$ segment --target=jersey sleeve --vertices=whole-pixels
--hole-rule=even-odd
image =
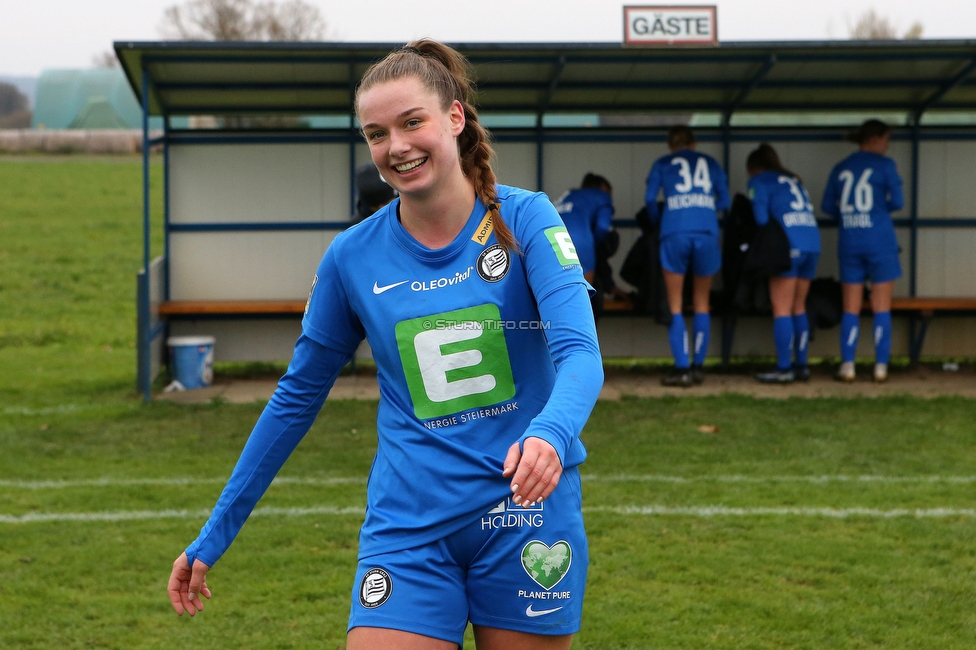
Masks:
[[[589,284],[585,281],[570,240],[555,211],[543,195],[536,195],[527,204],[519,219],[516,231],[521,246],[527,281],[537,304],[541,322],[546,323],[546,341],[556,369],[556,380],[545,407],[533,420],[519,439],[520,445],[529,437],[537,437],[547,441],[554,447],[564,468],[568,457],[578,464],[586,455],[578,438],[601,389],[603,381],[602,361],[589,299]]]
[[[224,554],[288,457],[310,428],[337,376],[352,355],[337,352],[303,335],[298,340],[293,358],[287,371],[251,433],[238,462],[211,515],[197,538],[185,551],[190,567],[197,558],[211,567]]]
[[[589,286],[583,278],[581,264],[573,243],[563,222],[553,206],[541,193],[530,198],[524,205],[524,213],[519,215],[515,234],[522,250],[522,262],[525,266],[528,283],[538,304],[547,294],[562,285],[574,283]]]
[[[899,210],[904,207],[905,202],[903,192],[902,181],[894,161],[889,159],[886,169],[887,191],[887,210],[890,212]]]
[[[757,177],[753,177],[748,184],[748,194],[753,206],[754,217],[757,225],[765,225],[769,219],[769,196],[764,183],[758,181]]]
[[[562,466],[566,467],[568,456],[577,464],[586,457],[579,436],[595,404],[603,384],[603,365],[588,295],[582,283],[562,284],[544,296],[538,304],[541,321],[548,324],[546,338],[556,371],[555,383],[545,406],[533,420],[519,439],[520,447],[530,436],[546,440],[556,450]]]
[[[708,160],[712,168],[711,175],[712,173],[713,191],[715,198],[715,207],[716,211],[729,209],[731,205],[731,199],[728,187],[727,176],[719,163],[713,159]]]
[[[835,218],[840,217],[840,211],[838,205],[838,200],[836,189],[836,181],[838,173],[837,166],[831,172],[829,176],[825,187],[821,205],[822,212]]]
[[[661,216],[658,211],[657,197],[663,183],[663,178],[660,161],[656,161],[653,165],[647,179],[645,197],[645,202],[650,220],[652,225],[656,225],[659,221]]]
[[[352,308],[339,271],[337,258],[341,255],[341,241],[337,238],[327,250],[320,264],[311,289],[302,324],[304,335],[326,347],[339,352],[351,354],[365,337],[365,331],[358,317]]]

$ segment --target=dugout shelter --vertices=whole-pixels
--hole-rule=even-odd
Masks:
[[[673,123],[691,123],[701,149],[725,164],[732,194],[746,189],[745,156],[761,141],[774,143],[786,164],[803,178],[817,209],[830,168],[854,149],[843,134],[868,117],[881,117],[895,127],[889,154],[896,161],[905,185],[906,208],[895,215],[905,275],[896,285],[894,355],[928,355],[976,357],[976,182],[976,40],[924,41],[743,42],[691,48],[633,48],[614,43],[509,44],[455,44],[476,68],[479,110],[495,138],[500,182],[546,192],[553,200],[592,170],[611,180],[622,243],[616,265],[638,234],[633,216],[643,203],[645,177],[653,161],[666,153],[666,131]],[[354,206],[354,169],[370,159],[353,114],[354,88],[366,68],[397,45],[345,43],[120,42],[113,47],[144,111],[144,255],[138,282],[139,388],[146,396],[163,360],[165,334],[214,334],[217,360],[287,360],[298,335],[305,298],[319,260],[335,234],[349,225]],[[606,356],[668,356],[667,334],[647,317],[601,319],[600,342]],[[768,318],[754,318],[724,342],[723,356],[773,353]],[[162,215],[150,215],[150,146],[162,148]],[[818,275],[837,277],[836,228],[822,220],[823,250]],[[813,356],[838,354],[835,332],[828,331],[810,346]],[[161,255],[151,255],[151,224],[162,227]],[[162,136],[151,139],[147,122],[152,115],[163,118]],[[929,319],[940,312],[957,316],[934,321],[925,339]],[[862,353],[869,354],[870,337],[861,337]]]

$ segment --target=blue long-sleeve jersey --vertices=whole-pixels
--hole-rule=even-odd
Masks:
[[[803,252],[819,253],[821,249],[821,239],[808,192],[797,178],[772,171],[765,171],[749,179],[748,190],[757,224],[764,226],[772,217],[783,227],[789,239],[791,248]]]
[[[509,480],[500,474],[509,446],[535,436],[553,444],[565,469],[582,463],[587,453],[578,437],[602,385],[602,364],[585,283],[571,239],[546,195],[500,186],[498,193],[501,213],[520,244],[520,253],[509,252],[497,244],[486,207],[478,200],[464,230],[447,247],[431,251],[417,242],[398,222],[398,200],[336,237],[318,269],[292,362],[251,435],[228,484],[197,540],[187,548],[187,557],[213,565],[225,551],[285,460],[310,427],[340,370],[365,336],[372,349],[379,384],[378,447],[368,481],[366,518],[360,536],[360,558],[421,545],[453,533],[509,495]]]
[[[838,242],[840,255],[867,254],[890,254],[898,252],[898,245],[890,212],[904,207],[902,183],[893,160],[885,156],[865,151],[857,151],[836,165],[831,172],[825,189],[821,207],[823,212],[838,219],[840,228]]]
[[[660,222],[660,238],[678,232],[706,232],[718,235],[717,211],[728,209],[731,203],[726,175],[717,161],[710,156],[690,149],[684,149],[656,160],[647,178],[645,201],[650,219],[654,223]],[[664,215],[658,213],[657,198],[662,189],[664,196]]]
[[[573,241],[584,273],[594,271],[596,263],[596,244],[604,239],[611,226],[614,209],[611,195],[600,188],[582,188],[569,191],[556,201],[555,206]]]

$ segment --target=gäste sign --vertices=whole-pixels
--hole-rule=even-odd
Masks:
[[[624,6],[624,44],[634,46],[700,45],[717,44],[717,12],[715,6]]]

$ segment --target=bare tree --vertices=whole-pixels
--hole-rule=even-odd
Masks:
[[[896,26],[888,17],[880,15],[873,9],[869,9],[861,15],[853,25],[848,24],[849,37],[853,40],[892,40],[898,38],[898,30]],[[902,38],[908,39],[917,39],[921,37],[924,28],[921,22],[916,20]]]
[[[104,51],[97,54],[92,57],[92,66],[96,68],[103,68],[108,69],[115,68],[119,68],[120,66],[119,62],[114,52],[110,51]]]
[[[286,0],[280,4],[272,0],[257,2],[253,0],[188,0],[181,5],[174,5],[165,10],[160,30],[166,37],[184,40],[206,40],[229,41],[256,40],[294,41],[315,40],[323,38],[325,30],[325,23],[318,9],[302,0]]]
[[[907,40],[916,40],[921,38],[924,30],[923,24],[919,21],[915,21],[904,35],[903,38]]]
[[[9,83],[0,82],[0,116],[10,115],[18,112],[28,110],[29,106],[29,100],[17,87]]]
[[[219,41],[303,41],[324,39],[326,25],[318,9],[303,0],[285,0],[279,3],[274,0],[186,0],[183,4],[171,6],[165,10],[160,30],[165,37],[192,41],[214,40]],[[238,129],[289,128],[293,129],[308,128],[308,123],[301,118],[287,115],[223,115],[215,119],[215,124],[223,128]]]
[[[318,40],[323,38],[326,25],[317,8],[300,0],[289,0],[277,5],[273,1],[260,3],[256,7],[255,15],[263,37],[268,40],[281,41],[297,41]]]

